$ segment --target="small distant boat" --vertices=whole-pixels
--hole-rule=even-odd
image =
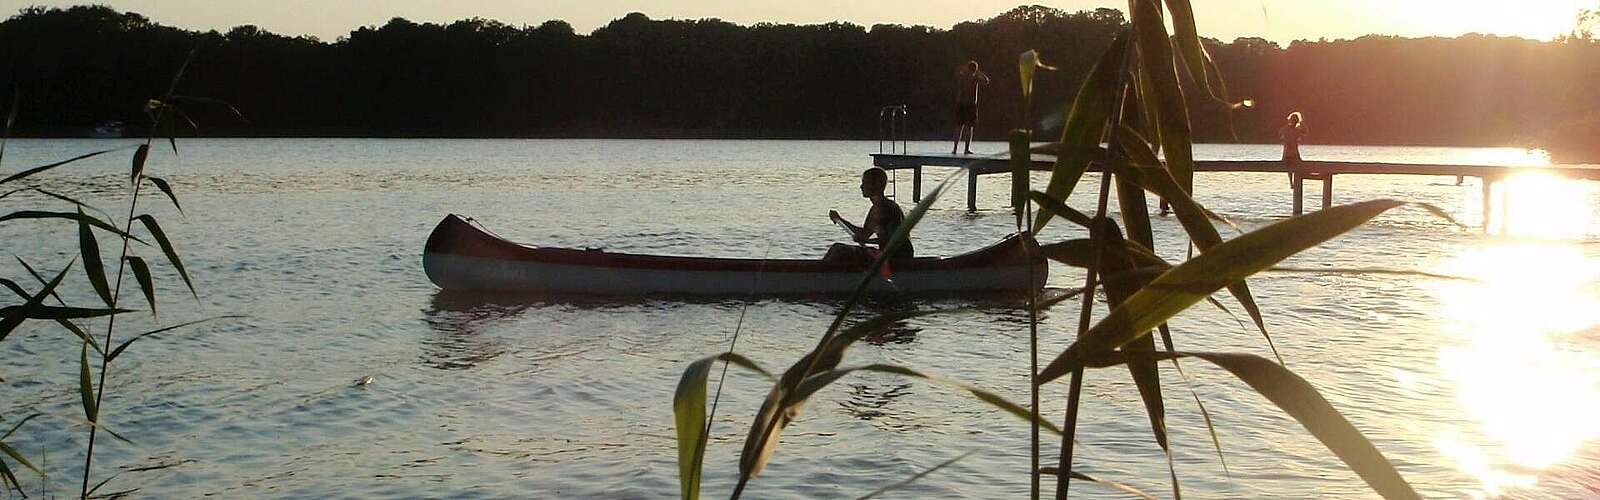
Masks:
[[[423,266],[430,280],[444,290],[600,295],[836,295],[852,293],[862,278],[867,264],[828,262],[818,259],[743,259],[627,254],[588,249],[545,248],[520,244],[501,238],[471,220],[451,213],[438,224],[427,241],[423,256]],[[1021,292],[1029,287],[1031,266],[1034,289],[1042,288],[1047,276],[1047,265],[1035,242],[1013,235],[989,246],[962,255],[920,258],[893,267],[891,279],[874,276],[867,291],[874,295],[933,295],[979,292]]]
[[[125,127],[123,122],[119,121],[108,121],[100,124],[90,131],[91,138],[123,138],[125,131]]]

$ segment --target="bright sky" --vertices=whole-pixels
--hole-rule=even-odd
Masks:
[[[82,3],[103,3],[120,10],[139,12],[162,24],[200,30],[224,30],[240,24],[254,24],[273,32],[290,35],[309,34],[331,41],[358,26],[380,24],[395,16],[417,21],[444,22],[471,17],[495,19],[512,25],[537,24],[550,19],[565,19],[583,34],[635,10],[656,19],[715,17],[742,24],[764,21],[807,24],[841,20],[868,26],[875,23],[921,24],[947,28],[955,23],[991,17],[1028,0],[669,0],[68,0],[0,0],[0,14],[9,14],[29,5],[61,6]],[[1200,34],[1226,40],[1242,36],[1259,36],[1285,43],[1294,39],[1351,38],[1371,33],[1411,36],[1454,36],[1470,32],[1548,39],[1571,30],[1578,9],[1600,7],[1600,0],[1195,0]],[[1069,11],[1105,6],[1126,9],[1125,1],[1059,0],[1038,2]]]

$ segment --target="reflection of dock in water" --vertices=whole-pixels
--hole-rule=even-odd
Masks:
[[[1292,175],[1293,213],[1297,215],[1303,212],[1303,180],[1318,180],[1322,182],[1322,207],[1331,206],[1334,176],[1339,175],[1408,175],[1474,177],[1482,180],[1483,200],[1486,228],[1493,184],[1515,174],[1530,172],[1546,173],[1574,179],[1600,181],[1600,165],[1503,166],[1336,161],[1314,161],[1287,162],[1275,160],[1195,160],[1195,171],[1202,172],[1278,173]],[[985,156],[934,153],[922,154],[871,154],[874,166],[890,170],[909,169],[913,171],[913,199],[920,201],[922,167],[968,167],[968,211],[976,211],[977,178],[981,175],[1009,174],[1011,170],[1009,154]],[[1054,166],[1056,156],[1044,154],[1033,154],[1031,170],[1050,171]],[[1091,161],[1088,172],[1103,172],[1103,164]]]

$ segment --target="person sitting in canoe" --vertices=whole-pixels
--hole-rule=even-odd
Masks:
[[[883,169],[874,167],[863,171],[860,188],[862,196],[869,199],[872,205],[862,225],[857,226],[844,219],[836,210],[830,210],[829,215],[831,220],[851,233],[853,241],[859,244],[855,246],[836,242],[825,255],[825,260],[834,262],[869,261],[877,254],[866,254],[864,245],[875,245],[880,252],[905,219],[905,214],[897,203],[885,196],[884,190],[887,184],[887,174]],[[889,259],[891,263],[909,262],[914,253],[909,236]]]

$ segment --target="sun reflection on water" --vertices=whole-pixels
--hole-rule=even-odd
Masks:
[[[1495,186],[1495,194],[1491,195],[1491,232],[1515,236],[1551,239],[1582,239],[1588,234],[1594,219],[1594,187],[1591,182],[1575,181],[1535,170],[1512,175]]]
[[[1600,261],[1587,258],[1581,245],[1543,240],[1496,240],[1468,250],[1446,266],[1452,273],[1474,277],[1481,281],[1444,283],[1439,286],[1446,343],[1438,349],[1437,365],[1441,374],[1454,388],[1453,409],[1461,415],[1434,435],[1433,446],[1464,472],[1479,480],[1482,488],[1472,496],[1493,498],[1510,489],[1538,484],[1541,472],[1573,456],[1587,442],[1600,436],[1600,426],[1592,425],[1600,411],[1600,347],[1582,334],[1600,325]]]

